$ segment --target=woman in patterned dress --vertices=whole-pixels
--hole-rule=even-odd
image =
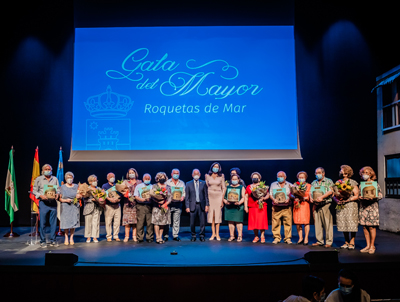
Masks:
[[[71,171],[64,174],[66,183],[61,186],[59,192],[59,201],[61,202],[60,225],[61,229],[64,229],[65,235],[65,245],[74,245],[74,241],[73,239],[75,228],[80,227],[80,205],[79,201],[74,204],[73,200],[75,197],[79,198],[83,197],[77,192],[78,188],[78,185],[73,183],[74,175]]]
[[[359,222],[363,227],[364,234],[366,239],[366,247],[359,252],[365,253],[374,254],[376,250],[375,244],[376,234],[376,229],[379,225],[379,210],[378,201],[383,198],[380,186],[377,184],[378,193],[378,197],[363,197],[364,194],[361,194],[360,200],[359,217]],[[360,169],[360,175],[364,181],[368,182],[372,181],[376,181],[377,177],[374,171],[371,167],[367,166]]]
[[[342,165],[339,172],[339,176],[342,177],[341,182],[348,182],[353,188],[353,189],[349,197],[345,200],[333,195],[333,200],[338,204],[338,208],[336,210],[336,219],[337,227],[338,231],[343,232],[345,243],[340,247],[343,249],[348,249],[353,250],[355,247],[355,237],[358,230],[358,225],[359,221],[358,216],[358,206],[357,202],[359,197],[359,192],[358,183],[350,178],[354,175],[353,170],[350,166],[346,165]],[[339,180],[335,183],[337,183],[341,180]]]
[[[150,191],[150,195],[154,195],[154,193],[157,187],[166,189],[168,193],[167,194],[167,199],[160,201],[154,198],[153,199],[154,205],[152,211],[152,224],[154,224],[154,230],[156,237],[156,241],[159,245],[164,243],[163,237],[164,225],[167,225],[171,223],[171,219],[170,210],[168,206],[171,202],[171,187],[165,183],[168,179],[168,178],[165,172],[158,172],[155,178],[156,184],[153,185]],[[166,204],[167,205],[166,212],[163,211],[162,206]]]
[[[137,228],[136,230],[137,219],[136,202],[135,200],[131,201],[127,197],[122,197],[123,203],[124,201],[123,212],[122,225],[125,226],[125,235],[124,242],[128,242],[130,235],[130,231],[132,228],[132,238],[134,242],[137,242]],[[126,175],[126,179],[124,182],[127,187],[128,187],[130,196],[133,196],[136,186],[142,182],[139,178],[139,176],[137,172],[134,168],[130,168]]]

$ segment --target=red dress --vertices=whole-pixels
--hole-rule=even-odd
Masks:
[[[295,204],[293,207],[293,218],[294,224],[301,224],[299,225],[306,224],[304,225],[310,224],[310,205],[309,200],[311,185],[307,183],[306,185],[307,187],[305,194],[305,198],[309,199],[300,203],[300,208],[296,208]]]
[[[246,189],[246,193],[248,196],[248,208],[249,212],[248,221],[248,230],[255,230],[253,229],[262,230],[267,230],[268,228],[267,204],[264,200],[263,205],[263,209],[259,209],[259,205],[257,201],[253,199],[251,192],[251,185],[248,185]]]

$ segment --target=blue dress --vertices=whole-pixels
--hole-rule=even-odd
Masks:
[[[79,202],[74,205],[72,201],[71,203],[62,202],[60,207],[61,211],[60,216],[60,225],[61,229],[67,229],[80,227],[80,206]],[[60,194],[62,195],[62,199],[67,199],[69,198],[73,200],[76,196],[78,187],[77,183],[72,186],[74,187],[67,187],[65,184],[60,187]]]

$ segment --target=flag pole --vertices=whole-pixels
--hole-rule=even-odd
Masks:
[[[21,236],[20,235],[14,232],[13,231],[13,222],[11,222],[10,227],[10,232],[6,233],[3,237],[10,238],[17,237]],[[12,152],[14,156],[15,150],[13,148],[13,146],[11,146]]]

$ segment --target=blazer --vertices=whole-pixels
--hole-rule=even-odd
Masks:
[[[193,180],[186,183],[185,193],[185,204],[186,208],[189,208],[191,212],[195,211],[196,203],[196,192],[194,182],[194,180]],[[208,193],[208,189],[205,181],[201,180],[199,180],[199,196],[201,209],[204,211],[205,210],[205,206],[209,206]]]

